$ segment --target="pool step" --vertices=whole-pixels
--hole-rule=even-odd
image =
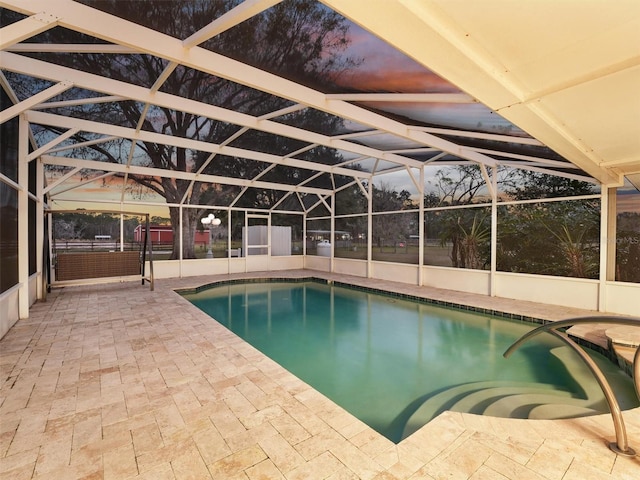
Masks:
[[[506,415],[490,414],[491,407],[505,398],[510,398],[520,395],[526,395],[530,396],[539,395],[544,391],[551,390],[545,388],[546,384],[536,384],[519,387],[515,386],[503,387],[496,387],[485,389],[468,394],[462,399],[454,404],[449,410],[478,414],[485,414],[495,416],[512,416]],[[558,396],[571,398],[571,393],[563,391],[555,391],[552,395],[547,393],[547,397],[553,397],[555,403],[558,401]]]
[[[604,402],[604,395],[593,374],[576,352],[567,347],[558,347],[550,350],[551,355],[560,361],[566,370],[571,373],[578,386],[582,391],[586,400],[597,402]]]
[[[547,404],[537,406],[530,410],[528,417],[530,419],[558,419],[575,418],[585,416],[595,415],[603,413],[602,411],[575,405],[547,403]]]
[[[593,414],[602,413],[607,410],[599,409],[599,402],[595,402],[583,399],[567,396],[561,400],[560,395],[552,394],[528,393],[526,394],[517,394],[506,396],[495,401],[484,410],[483,414],[489,416],[509,418],[531,418],[531,412],[538,407],[553,404],[563,404],[577,412],[581,412],[581,417],[585,411],[590,410]],[[551,409],[539,409],[536,418],[548,418],[542,416],[543,412],[547,412],[551,413]],[[550,418],[558,418],[554,413]]]
[[[554,392],[559,392],[553,403],[558,402],[560,397],[569,398],[571,393],[567,392],[554,390],[554,386],[542,383],[499,381],[484,381],[480,382],[474,382],[458,385],[438,393],[425,400],[410,417],[406,423],[403,434],[404,439],[441,413],[448,410],[469,413],[477,413],[482,414],[490,404],[507,396],[525,392],[532,393],[546,393],[550,395]]]
[[[559,368],[565,368],[572,373],[580,394],[576,395],[548,384],[524,382],[492,381],[475,382],[459,385],[435,394],[424,401],[407,420],[403,434],[404,439],[446,410],[510,418],[535,418],[540,419],[565,418],[597,414],[609,411],[604,396],[593,376],[578,355],[565,346],[551,349],[551,353],[560,363]]]

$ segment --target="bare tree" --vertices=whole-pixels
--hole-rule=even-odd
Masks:
[[[351,61],[340,56],[348,44],[348,22],[341,16],[313,0],[297,0],[292,2],[283,2],[202,44],[205,48],[313,87],[322,81],[325,85]],[[143,116],[144,105],[130,100],[113,103],[78,107],[59,112],[134,127],[143,119],[142,129],[179,137],[185,137],[218,144],[238,131],[238,126],[160,107],[153,107]],[[185,38],[238,4],[237,0],[206,0],[185,2],[149,0],[126,2],[114,0],[85,0],[84,3],[178,38]],[[287,100],[192,69],[180,66],[174,70],[161,87],[162,91],[257,116],[290,105]],[[166,61],[149,55],[59,54],[39,54],[42,58],[137,85],[151,86],[166,68]],[[238,187],[226,187],[172,178],[129,176],[131,180],[164,197],[169,204],[223,205],[240,192]],[[210,156],[206,153],[141,141],[137,146],[138,163],[159,168],[180,171],[198,170]],[[183,209],[183,231],[178,233],[180,209],[170,206],[169,211],[174,233],[172,258],[178,258],[180,233],[183,239],[183,258],[195,257],[193,239],[202,211],[195,209]],[[204,173],[224,174],[251,179],[265,168],[264,164],[246,159],[221,157],[209,165]],[[292,141],[252,131],[241,135],[234,146],[258,142],[265,149],[292,152]],[[337,127],[340,120],[322,113],[309,111],[296,118],[296,125],[303,127],[309,125],[329,131]],[[72,31],[55,29],[40,35],[35,41],[90,43],[100,41]],[[94,150],[105,161],[126,163],[128,150],[97,146]],[[264,191],[251,193],[250,202],[260,206],[274,204],[274,192]],[[72,89],[67,95],[78,95],[83,93]]]

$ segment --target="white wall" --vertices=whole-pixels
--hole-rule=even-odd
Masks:
[[[229,258],[228,263],[229,273],[242,273],[246,271],[246,262],[244,258]]]
[[[513,299],[523,300],[548,304],[593,310],[598,311],[598,296],[599,282],[594,280],[536,275],[498,272],[495,279],[496,296]]]
[[[310,255],[306,255],[304,259],[304,268],[321,271],[328,272],[331,270],[331,259],[328,257],[323,257]]]
[[[0,338],[2,338],[6,333],[15,323],[19,317],[19,309],[18,302],[19,286],[17,285],[0,295]]]
[[[378,279],[402,283],[406,283],[414,285],[418,284],[418,265],[384,262],[371,262],[371,277]]]
[[[607,282],[605,288],[605,295],[604,302],[605,310],[609,312],[613,312],[631,316],[640,317],[640,284],[633,283],[613,282]]]
[[[350,275],[367,278],[367,265],[365,261],[359,260],[350,259],[342,258],[334,258],[334,273]]]
[[[33,305],[37,300],[37,291],[38,293],[37,285],[40,280],[40,273],[35,273],[29,277],[28,284],[29,288],[29,306]]]
[[[180,277],[180,265],[178,261],[166,260],[162,260],[158,261],[154,261],[153,264],[154,274],[154,278],[165,278]],[[145,267],[145,276],[149,276],[149,264],[150,263],[146,262]]]
[[[600,311],[599,281],[595,280],[502,272],[497,272],[495,276],[495,295],[499,297],[562,306],[640,317],[640,283],[606,282]],[[487,271],[431,266],[423,266],[422,285],[432,287],[483,295],[491,295],[491,274]],[[377,262],[372,262],[370,278],[414,284],[418,285],[417,266]],[[367,276],[366,261],[345,259],[334,259],[334,273],[363,277]],[[305,268],[320,271],[329,271],[331,263],[323,262],[323,258],[310,256],[305,259]]]
[[[228,267],[228,259],[224,258],[215,258],[213,259],[195,259],[183,260],[182,265],[181,276],[185,277],[194,276],[221,274],[227,274],[229,270]],[[155,270],[156,262],[154,262],[154,275],[157,275]]]
[[[447,289],[483,295],[490,295],[490,271],[463,269],[449,267],[427,266],[423,266],[423,272],[422,285],[437,288]]]
[[[0,294],[0,337],[1,339],[19,319],[19,284]],[[29,306],[33,305],[37,299],[37,283],[40,275],[36,273],[30,276],[28,280]]]
[[[293,270],[302,269],[304,268],[304,259],[302,255],[296,255],[294,256],[290,256],[272,257],[271,261],[269,266],[271,271]]]
[[[158,279],[165,278],[173,278],[248,272],[257,271],[276,271],[300,269],[304,268],[304,259],[302,255],[290,256],[272,257],[257,255],[246,257],[219,258],[209,259],[194,259],[182,260],[182,268],[179,261],[170,260],[154,261],[154,278]],[[148,276],[149,268],[148,261],[145,268]]]

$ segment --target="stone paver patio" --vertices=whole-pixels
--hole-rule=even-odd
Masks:
[[[640,478],[640,457],[616,456],[606,445],[615,439],[612,418],[606,415],[570,420],[513,420],[446,412],[398,445],[392,443],[218,324],[172,290],[239,276],[237,275],[158,280],[153,292],[138,283],[115,283],[54,289],[46,301],[33,305],[28,319],[18,321],[0,342],[0,477],[4,479],[288,479],[515,479],[587,480]],[[312,276],[335,279],[551,320],[594,313],[589,312],[309,271],[276,272],[274,276]],[[630,445],[640,451],[640,409],[623,412]]]

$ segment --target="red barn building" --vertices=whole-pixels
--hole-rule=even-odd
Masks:
[[[150,237],[152,244],[173,244],[173,231],[171,225],[157,225],[153,224],[149,226]],[[209,234],[208,230],[201,231],[196,229],[195,236],[195,243],[196,245],[200,244],[207,245],[209,241]],[[134,231],[134,241],[139,243],[144,240],[144,225],[138,225]]]

